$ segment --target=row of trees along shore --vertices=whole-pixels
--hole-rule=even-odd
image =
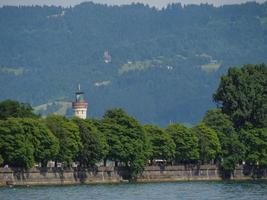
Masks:
[[[267,65],[262,64],[258,65],[246,65],[241,68],[234,67],[229,69],[227,75],[222,76],[219,86],[213,97],[219,108],[209,110],[200,123],[192,127],[188,127],[178,123],[171,124],[164,129],[155,125],[143,125],[120,109],[107,110],[102,119],[88,119],[84,120],[76,118],[68,119],[62,116],[50,115],[45,118],[35,115],[30,105],[10,100],[0,102],[0,165],[3,166],[7,164],[12,167],[18,167],[27,169],[33,167],[35,163],[41,163],[45,168],[48,161],[63,162],[67,167],[73,162],[79,162],[81,167],[92,167],[101,161],[111,160],[124,165],[130,169],[132,179],[136,177],[141,171],[155,159],[165,160],[170,164],[218,164],[226,175],[230,175],[237,165],[244,162],[248,165],[258,168],[267,167]]]

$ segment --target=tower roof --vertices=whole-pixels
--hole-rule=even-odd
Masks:
[[[83,103],[87,102],[84,100],[84,92],[81,91],[81,88],[79,83],[77,90],[75,94],[76,96],[76,103],[79,102],[85,102]]]
[[[76,94],[83,94],[85,93],[81,91],[81,87],[79,83],[77,89]]]

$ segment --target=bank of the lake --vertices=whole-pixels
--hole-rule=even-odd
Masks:
[[[221,200],[228,199],[235,200],[239,199],[246,200],[262,200],[267,199],[266,195],[267,193],[267,181],[244,181],[240,182],[230,181],[210,182],[212,181],[200,182],[187,182],[165,183],[139,184],[132,184],[88,185],[65,186],[55,187],[48,186],[22,187],[16,187],[12,188],[4,187],[0,188],[0,200],[26,200],[30,199],[41,200],[53,199],[62,200],[104,200],[108,199],[115,200],[142,200],[151,199],[155,200],[160,199],[166,199],[170,200],[185,199],[203,200],[212,199]]]
[[[10,185],[15,186],[49,185],[67,185],[86,184],[109,183],[116,183],[127,182],[130,173],[126,168],[106,167],[101,167],[93,169],[66,169],[52,168],[40,169],[34,168],[29,170],[11,169],[0,168],[0,186],[6,186]],[[166,182],[189,181],[214,181],[223,180],[222,173],[217,165],[186,166],[182,165],[180,166],[149,166],[145,168],[141,175],[138,176],[136,182],[148,183],[149,182]],[[231,180],[253,180],[257,179],[262,180],[267,179],[267,169],[257,170],[249,168],[245,166],[238,166],[232,175]]]

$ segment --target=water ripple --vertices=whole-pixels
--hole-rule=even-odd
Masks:
[[[165,183],[143,184],[131,184],[97,185],[64,186],[35,187],[23,188],[0,188],[0,200],[79,200],[142,200],[146,199],[153,200],[180,200],[184,199],[205,200],[209,199],[222,200],[228,199],[235,200],[267,200],[267,182],[179,182],[177,183]]]

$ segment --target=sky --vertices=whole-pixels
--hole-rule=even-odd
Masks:
[[[212,4],[216,6],[218,6],[226,4],[238,4],[247,2],[249,0],[91,0],[94,2],[99,3],[103,3],[111,5],[117,4],[118,5],[125,4],[129,4],[132,2],[141,2],[145,4],[149,4],[151,6],[160,7],[158,8],[165,6],[169,3],[173,3],[180,2],[183,4],[194,4],[207,3]],[[82,2],[87,1],[85,0],[0,0],[0,6],[7,5],[55,5],[68,6],[72,5],[73,6]],[[267,1],[265,0],[255,0],[260,3]]]

